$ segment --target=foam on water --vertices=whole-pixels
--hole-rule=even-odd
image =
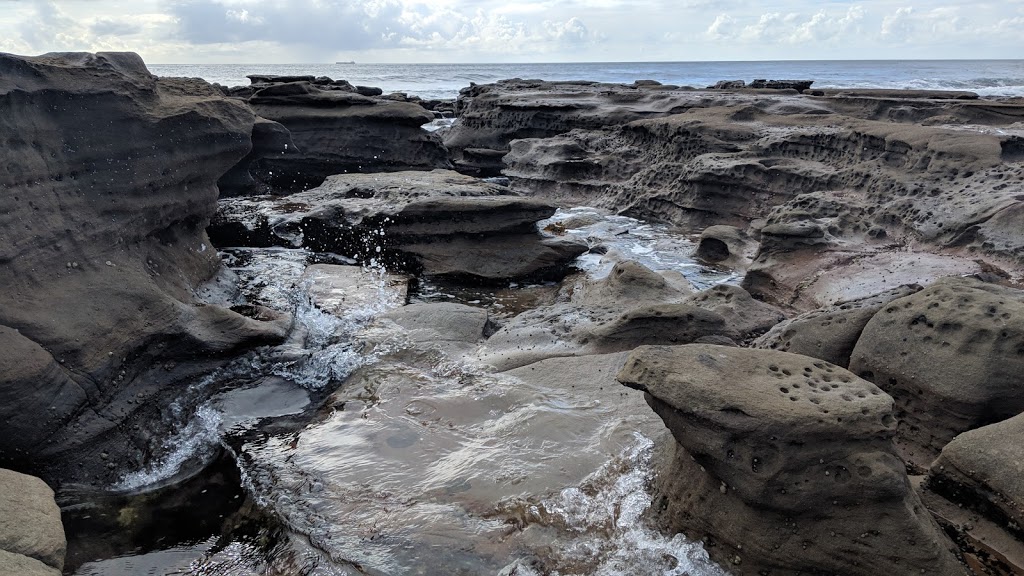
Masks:
[[[200,407],[190,420],[182,403],[170,411],[182,427],[164,443],[165,454],[144,470],[127,475],[116,488],[136,491],[170,479],[188,462],[222,445],[236,456],[243,486],[258,505],[282,522],[292,538],[286,554],[260,566],[246,546],[200,556],[179,573],[194,575],[220,573],[242,576],[288,571],[326,575],[427,573],[441,565],[451,574],[496,574],[514,558],[521,558],[518,575],[540,566],[546,575],[621,574],[715,576],[725,574],[708,561],[703,549],[679,536],[665,537],[643,523],[649,501],[651,436],[664,427],[638,394],[615,386],[553,387],[501,375],[436,349],[414,351],[405,332],[390,322],[374,323],[375,317],[390,307],[383,274],[377,277],[379,298],[336,317],[315,306],[301,278],[312,256],[303,250],[236,250],[228,260],[249,302],[295,311],[295,327],[288,343],[247,356],[196,385],[209,386],[235,378],[252,380],[270,373],[312,391],[359,373],[327,401],[336,409],[295,435],[236,435],[245,419],[218,411],[233,403],[214,400]],[[560,211],[553,220],[575,217],[582,225],[565,233],[607,247],[611,257],[577,263],[592,275],[606,274],[615,257],[630,257],[659,270],[678,270],[699,286],[730,280],[729,273],[697,266],[689,259],[694,245],[665,228],[591,209]],[[275,387],[292,411],[301,400]]]
[[[133,491],[156,485],[178,474],[189,460],[207,458],[220,441],[221,413],[208,404],[199,407],[183,427],[166,439],[162,446],[162,455],[145,468],[127,474],[111,488],[118,491]]]

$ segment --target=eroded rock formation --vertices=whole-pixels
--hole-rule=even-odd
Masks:
[[[318,188],[284,197],[265,196],[224,200],[210,230],[214,243],[220,246],[300,246],[344,255],[363,263],[375,262],[394,270],[440,276],[462,277],[487,282],[518,278],[562,277],[573,258],[587,250],[586,246],[556,238],[544,238],[537,232],[535,223],[554,214],[554,207],[540,200],[514,195],[507,189],[447,170],[424,172],[403,172],[368,175],[334,175]]]
[[[137,55],[125,53],[72,53],[27,58],[0,54],[0,127],[7,159],[0,170],[0,294],[0,462],[23,469],[62,468],[64,480],[95,478],[110,471],[98,454],[107,446],[122,464],[139,463],[147,438],[160,432],[148,424],[169,401],[149,402],[215,359],[251,345],[282,339],[284,324],[258,321],[203,301],[196,291],[215,274],[221,263],[204,230],[216,207],[218,178],[249,151],[255,117],[245,104],[227,99],[203,81],[155,78]]]
[[[291,154],[263,155],[245,160],[244,166],[272,188],[283,191],[304,190],[321,184],[326,177],[334,174],[444,168],[449,166],[447,152],[438,136],[422,129],[422,125],[434,120],[434,114],[415,103],[371,96],[369,91],[330,84],[318,84],[301,78],[286,82],[278,81],[259,84],[247,101],[258,116],[280,123],[287,129],[297,150]]]
[[[895,398],[897,416],[902,422],[897,440],[905,459],[925,468],[957,434],[1014,416],[1024,411],[1024,379],[1024,292],[970,279],[950,278],[941,280],[914,294],[889,302],[867,323],[851,355],[850,370],[876,383]]]
[[[713,556],[737,574],[897,574],[924,573],[964,575],[953,548],[919,500],[891,443],[896,427],[891,398],[874,385],[837,366],[811,358],[788,353],[696,344],[692,345],[641,347],[632,353],[617,379],[625,385],[645,391],[647,401],[664,421],[675,440],[666,450],[654,497],[662,521],[671,529],[714,540]]]

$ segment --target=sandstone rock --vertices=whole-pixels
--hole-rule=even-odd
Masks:
[[[463,99],[474,120],[461,126],[456,147],[501,150],[509,139],[504,171],[515,190],[565,202],[598,206],[633,216],[695,228],[724,224],[744,228],[757,219],[768,218],[768,239],[743,286],[756,297],[804,310],[871,295],[907,283],[927,283],[946,275],[974,274],[980,271],[974,260],[1008,270],[1020,267],[1024,246],[1017,223],[1024,209],[1016,184],[1024,181],[1024,167],[1018,162],[1024,109],[1019,103],[960,100],[926,100],[911,92],[818,98],[777,91],[680,91],[660,93],[661,101],[645,101],[635,88],[519,82],[476,88]],[[560,119],[576,119],[594,110],[614,110],[628,102],[647,118],[597,125],[583,121],[562,126]]]
[[[163,404],[155,399],[200,369],[209,369],[233,349],[281,340],[284,328],[272,322],[261,322],[200,301],[195,292],[221,265],[203,229],[216,206],[218,178],[248,153],[255,117],[246,106],[197,79],[156,79],[135,54],[110,53],[27,56],[0,55],[0,133],[10,135],[4,152],[9,161],[0,168],[0,260],[6,268],[0,280],[0,375],[0,462],[50,475],[60,467],[63,480],[106,478],[111,472],[92,455],[105,442],[125,464],[142,460],[142,446],[160,427],[133,427],[132,420]],[[175,371],[149,372],[170,359],[182,360]]]
[[[624,315],[633,308],[680,303],[693,293],[669,282],[662,276],[636,262],[627,260],[616,263],[610,273],[604,278],[593,280],[578,276],[566,280],[567,286],[554,304],[526,311],[507,322],[481,348],[478,355],[482,361],[504,371],[552,357],[573,356],[600,353],[593,347],[594,331],[605,325],[604,352],[611,352],[614,347],[629,346],[625,331],[629,330],[631,319]],[[702,318],[713,318],[712,314],[701,314]],[[657,310],[649,310],[651,317]],[[635,320],[642,321],[643,316],[638,316]]]
[[[753,343],[753,347],[794,353],[816,358],[844,367],[848,367],[853,350],[866,324],[875,314],[892,301],[912,294],[922,289],[920,285],[906,285],[866,298],[841,303],[807,312],[789,320],[779,323]]]
[[[665,422],[675,440],[666,448],[654,495],[661,519],[672,529],[715,540],[716,546],[708,551],[738,574],[842,573],[863,575],[909,573],[965,574],[946,539],[917,498],[891,443],[896,424],[892,414],[892,399],[875,386],[832,364],[789,353],[693,344],[685,346],[652,346],[635,349],[617,378],[625,385],[645,391],[649,403]]]
[[[576,278],[555,304],[525,312],[505,323],[477,352],[480,360],[501,370],[509,370],[548,358],[611,353],[629,350],[645,344],[683,344],[708,341],[731,345],[753,333],[764,330],[782,316],[773,307],[754,301],[738,287],[722,287],[695,294],[638,263],[629,260],[617,262],[608,277],[597,279]]]
[[[66,542],[59,509],[56,504],[53,491],[40,479],[0,468],[0,551],[33,559],[58,572],[63,568],[66,550]],[[22,561],[27,567],[32,562]],[[0,568],[4,561],[0,556]],[[4,572],[13,575],[20,572]]]
[[[285,197],[258,197],[224,200],[209,232],[215,243],[225,246],[244,244],[298,246],[341,254],[364,263],[378,263],[396,271],[469,278],[486,283],[526,277],[561,277],[569,262],[588,248],[581,244],[543,237],[536,231],[535,223],[554,214],[554,207],[541,201],[513,195],[505,188],[452,172],[438,171],[363,175],[340,175],[331,177],[319,188]]]
[[[61,570],[49,566],[39,561],[29,557],[0,550],[0,573],[5,574],[21,576],[61,576]]]
[[[690,304],[715,313],[721,316],[734,334],[742,341],[762,334],[785,319],[784,313],[775,306],[755,300],[744,290],[737,286],[722,284],[700,292],[688,300]]]
[[[906,459],[922,467],[927,466],[956,434],[1012,417],[1024,411],[1021,375],[1024,371],[1024,292],[964,278],[947,278],[939,281],[915,294],[890,302],[867,323],[851,356],[850,370],[875,382],[895,398],[898,418],[901,422],[897,443]]]
[[[929,488],[994,520],[1020,539],[1024,538],[1024,450],[1019,440],[1024,432],[1024,416],[1019,415],[1009,419],[960,434],[944,447],[940,455],[929,468]]]
[[[715,225],[704,229],[701,233],[695,255],[698,258],[707,262],[729,265],[735,268],[743,268],[753,256],[756,250],[756,243],[742,230],[733,226]]]
[[[267,156],[253,163],[251,169],[265,175],[266,182],[277,189],[288,191],[302,190],[320,185],[331,174],[444,168],[448,166],[447,153],[438,136],[419,128],[433,119],[433,115],[416,104],[369,97],[355,92],[323,89],[305,81],[283,84],[273,84],[254,93],[248,101],[258,115],[281,124],[290,132],[298,153],[284,156]]]
[[[264,194],[271,193],[272,189],[265,183],[271,179],[271,175],[260,169],[260,161],[266,158],[277,158],[298,153],[298,149],[292,140],[290,132],[280,123],[257,117],[252,129],[252,151],[218,180],[218,188],[222,197]]]
[[[425,345],[435,344],[460,345],[474,345],[490,335],[493,326],[486,309],[454,303],[415,303],[400,308],[381,317],[391,321],[406,329],[410,338],[418,344]]]
[[[1024,570],[1024,493],[1024,456],[1019,440],[1024,431],[1024,416],[1017,416],[1004,421],[960,434],[944,448],[929,470],[925,496],[933,494],[949,503],[937,502],[933,497],[925,500],[959,535],[963,547],[983,559],[993,573],[1015,573]]]
[[[639,90],[631,86],[599,84],[592,82],[548,82],[514,79],[487,85],[475,85],[460,93],[456,107],[459,121],[444,137],[458,171],[483,175],[497,175],[503,167],[501,157],[509,151],[509,142],[523,138],[546,138],[577,128],[589,129],[624,124],[633,120],[679,112],[693,105],[675,91]]]

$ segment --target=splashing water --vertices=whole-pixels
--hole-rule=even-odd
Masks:
[[[666,537],[644,523],[650,500],[652,437],[664,428],[637,393],[614,384],[566,389],[501,374],[409,339],[401,328],[374,318],[395,305],[382,270],[369,269],[376,297],[337,316],[319,308],[302,276],[312,255],[302,249],[232,250],[230,262],[248,302],[294,311],[294,329],[286,344],[254,353],[207,380],[205,385],[232,378],[254,379],[271,374],[304,390],[325,393],[344,383],[327,401],[328,411],[299,433],[241,435],[238,416],[221,412],[228,403],[215,400],[201,406],[189,420],[180,405],[170,412],[185,423],[164,444],[167,453],[145,469],[125,476],[116,489],[141,490],[172,478],[188,462],[222,446],[234,454],[245,490],[258,506],[282,523],[290,536],[286,554],[260,561],[249,544],[217,546],[182,565],[175,574],[253,576],[257,574],[428,574],[443,566],[447,574],[493,574],[722,576],[726,573],[709,561],[702,547],[679,536]],[[642,222],[583,209],[561,212],[553,219],[585,216],[567,233],[602,243],[623,256],[638,259],[655,268],[681,270],[689,279],[713,283],[729,279],[729,274],[702,268],[688,259],[693,244]],[[584,259],[577,265],[592,275],[607,273],[608,259]],[[615,373],[612,359],[605,373]]]
[[[165,440],[163,444],[163,455],[144,469],[127,474],[111,488],[118,491],[132,491],[155,485],[177,475],[188,461],[195,459],[201,459],[211,456],[215,446],[219,445],[220,437],[221,414],[208,403],[195,410],[194,417],[188,420],[185,426]],[[182,411],[178,404],[177,412]]]

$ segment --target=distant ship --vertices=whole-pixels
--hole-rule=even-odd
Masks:
[[[353,61],[347,61],[341,62],[343,61],[339,61],[335,63],[338,64],[355,64],[355,62]]]

